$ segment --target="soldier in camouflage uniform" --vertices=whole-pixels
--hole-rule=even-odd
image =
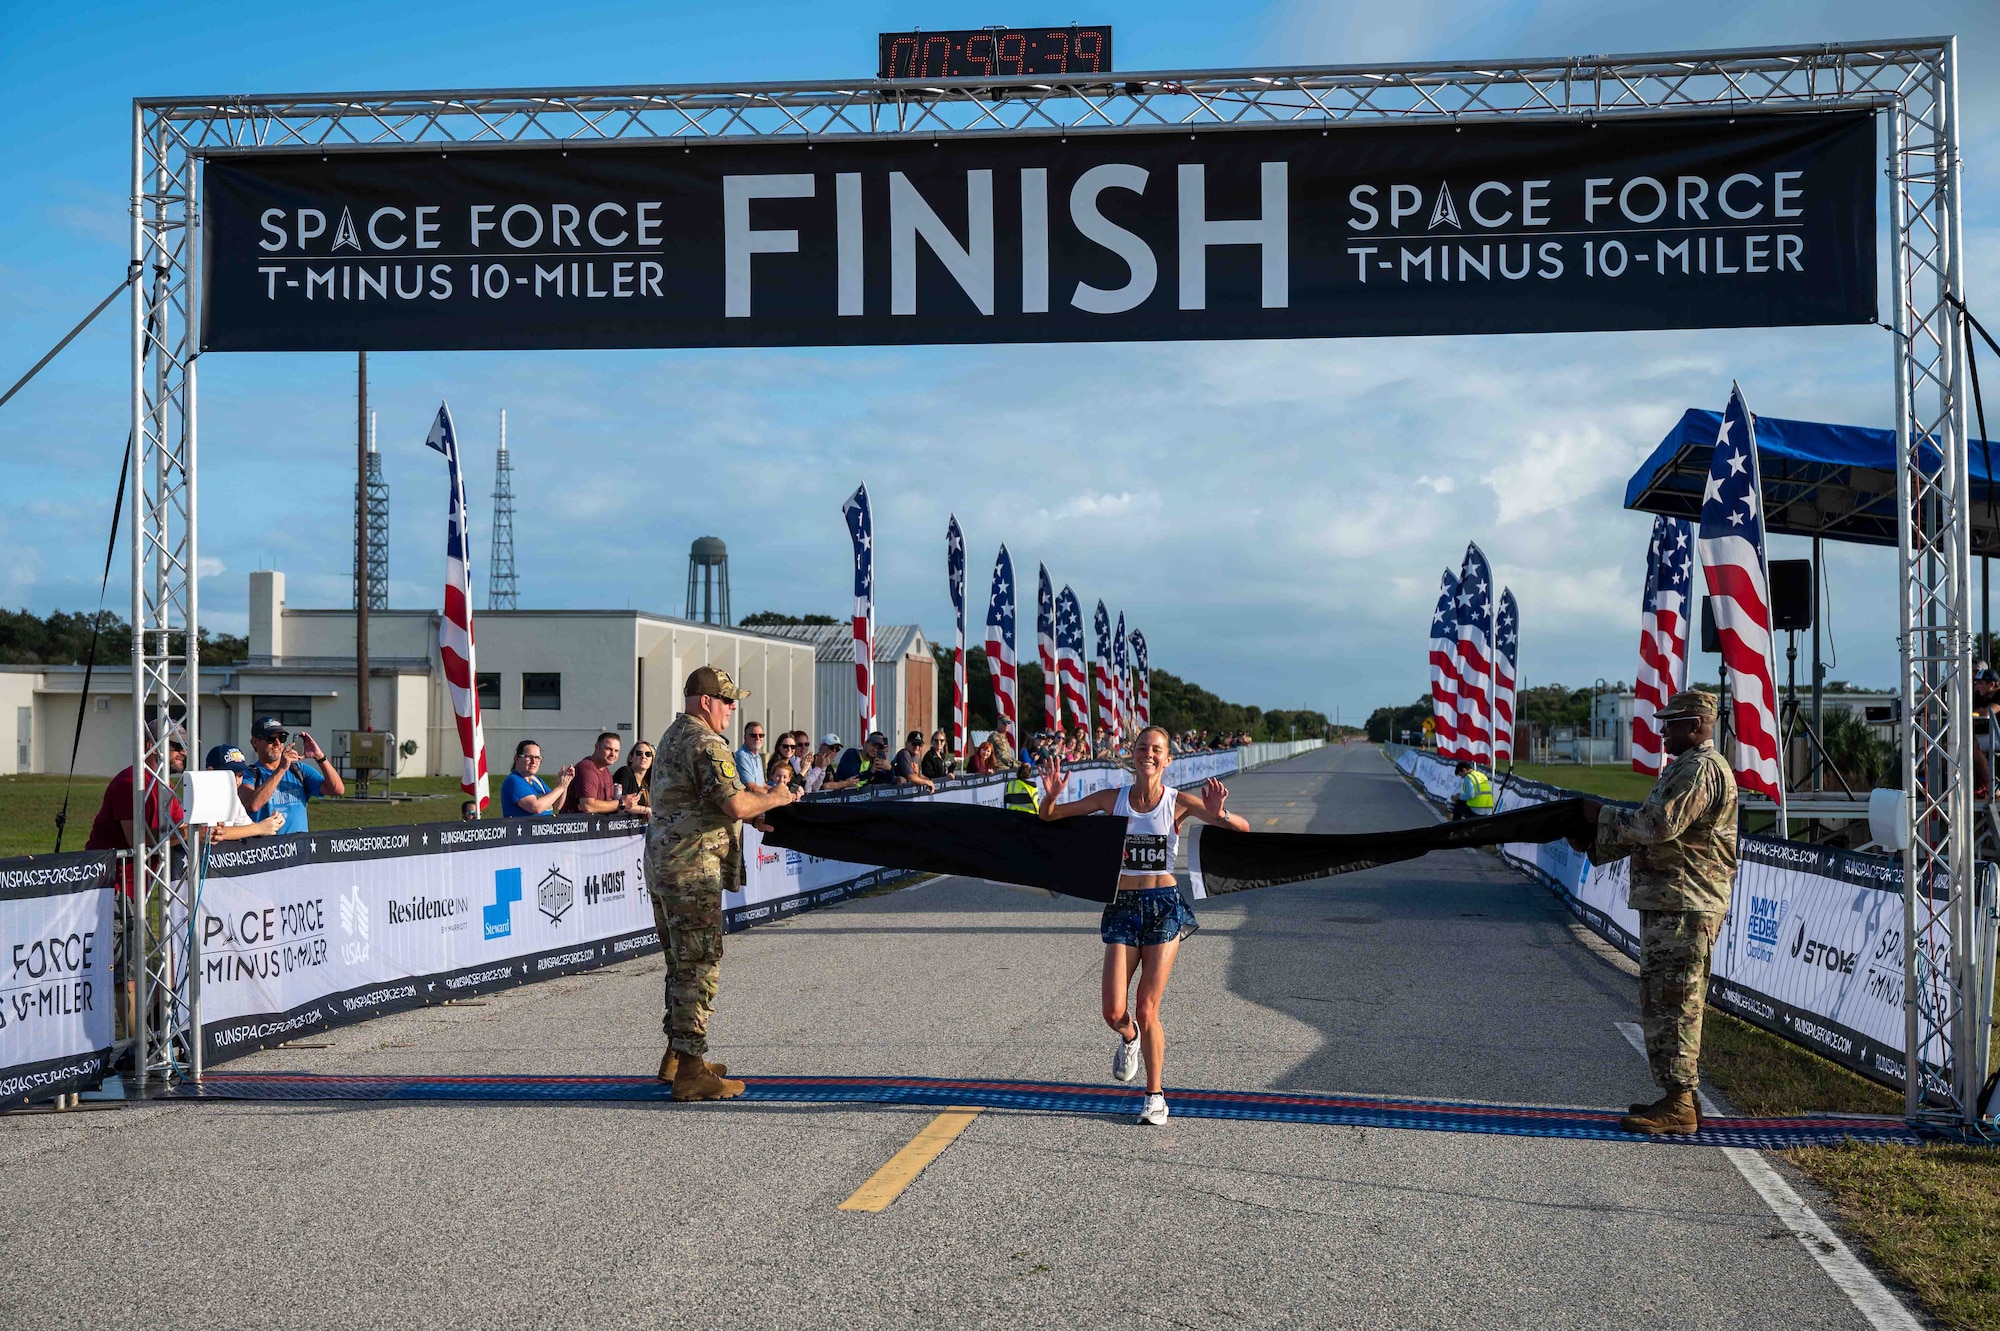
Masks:
[[[1672,758],[1644,803],[1633,811],[1586,800],[1585,813],[1595,820],[1595,839],[1586,848],[1593,865],[1631,856],[1629,904],[1641,918],[1640,994],[1641,1024],[1652,1074],[1667,1095],[1651,1105],[1633,1105],[1620,1124],[1627,1132],[1692,1133],[1700,1129],[1698,1061],[1712,950],[1728,907],[1738,862],[1737,787],[1731,768],[1711,742],[1718,705],[1713,695],[1691,690],[1676,694],[1657,715],[1663,726],[1663,750]]]
[[[706,1026],[716,998],[723,937],[723,891],[744,884],[739,824],[796,799],[789,783],[761,795],[744,790],[723,731],[739,700],[748,696],[723,670],[704,665],[689,676],[684,687],[685,709],[658,740],[649,789],[651,811],[645,861],[647,883],[666,960],[664,1029],[670,1042],[657,1075],[672,1083],[674,1100],[728,1099],[743,1093],[744,1082],[725,1077],[726,1067],[706,1062]]]

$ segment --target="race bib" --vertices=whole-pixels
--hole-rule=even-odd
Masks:
[[[1172,872],[1167,836],[1162,834],[1128,834],[1124,840],[1122,871],[1129,873],[1162,874]]]

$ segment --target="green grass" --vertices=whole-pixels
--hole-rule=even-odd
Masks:
[[[458,820],[462,797],[455,777],[421,777],[396,780],[393,789],[399,795],[418,795],[418,799],[390,801],[318,800],[310,806],[312,826],[321,830]],[[62,804],[66,777],[52,775],[0,776],[0,858],[51,853],[55,845],[55,815]],[[109,781],[102,777],[80,777],[70,784],[68,820],[63,842],[65,852],[81,849]],[[495,803],[488,804],[489,815],[497,815],[497,782],[493,783]]]
[[[1943,1325],[1968,1331],[2000,1331],[2000,1148],[1941,1145],[1851,1145],[1795,1149],[1781,1154],[1830,1195],[1847,1230],[1865,1247],[1875,1264],[1902,1284]],[[1702,1075],[1741,1112],[1754,1116],[1779,1116],[1812,1111],[1901,1115],[1904,1096],[1856,1075],[1800,1047],[1709,1007],[1704,1015]]]
[[[1655,778],[1633,771],[1629,765],[1588,765],[1520,763],[1510,769],[1515,778],[1535,781],[1587,794],[1635,802],[1642,801],[1655,785]],[[1504,771],[1496,777],[1496,786],[1508,774]]]
[[[1831,1195],[1848,1228],[1887,1271],[1914,1293],[1917,1301],[1943,1325],[1963,1331],[1992,1331],[2000,1326],[2000,1149],[1988,1146],[1935,1145],[1917,1148],[1851,1144],[1838,1147],[1801,1148],[1783,1154]]]

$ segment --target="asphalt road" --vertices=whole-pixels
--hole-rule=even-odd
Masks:
[[[201,1104],[10,1116],[0,1127],[0,1325],[46,1327],[785,1327],[1858,1327],[1866,1324],[1722,1155],[1713,1149],[1178,1118],[1155,1130],[1121,1118],[987,1110],[884,1212],[841,1212],[837,1205],[931,1120],[934,1110],[804,1105]],[[1201,932],[1184,945],[1168,997],[1169,1085],[1362,1092],[1614,1106],[1655,1092],[1614,1022],[1635,1017],[1634,981],[1576,940],[1553,898],[1484,854],[1460,853],[1204,904]],[[992,884],[945,879],[731,937],[711,1055],[749,1073],[1107,1080],[1112,1038],[1096,1016],[1100,956],[1094,909]],[[455,1006],[389,1017],[231,1065],[262,1071],[644,1073],[658,1061],[661,965],[656,957]],[[1361,830],[1420,824],[1431,815],[1372,748],[1324,750],[1232,780],[1232,805],[1261,830]]]

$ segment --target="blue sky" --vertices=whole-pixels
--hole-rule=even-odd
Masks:
[[[420,442],[439,397],[450,398],[468,454],[476,552],[483,554],[495,415],[505,406],[518,475],[517,557],[524,605],[681,610],[689,540],[714,533],[730,544],[735,607],[846,613],[848,564],[839,501],[862,479],[876,501],[878,616],[949,635],[942,539],[948,512],[964,524],[976,589],[1002,540],[1030,578],[1036,561],[1146,630],[1156,663],[1240,701],[1360,714],[1424,688],[1424,633],[1439,571],[1475,536],[1521,600],[1527,682],[1631,678],[1646,518],[1619,509],[1624,479],[1689,404],[1720,408],[1734,377],[1760,414],[1886,425],[1893,419],[1886,332],[1837,330],[1212,344],[686,352],[393,354],[372,357],[372,392],[393,499],[392,604],[429,607],[439,600],[444,474]],[[1147,69],[1624,52],[1958,33],[1965,76],[1968,297],[1996,325],[1994,220],[2000,7],[1971,4],[1514,3],[1099,4],[1085,12],[1000,14],[963,4],[573,5],[559,10],[502,0],[478,5],[334,4],[255,14],[239,5],[79,3],[10,11],[0,69],[13,93],[0,159],[0,378],[11,381],[123,274],[131,96],[152,94],[833,78],[871,71],[877,31],[1071,19],[1115,23],[1120,67]],[[203,621],[240,632],[250,569],[284,568],[293,605],[346,605],[350,593],[353,357],[219,354],[202,361]],[[118,306],[0,414],[0,604],[42,611],[92,606],[125,421],[127,343]],[[1888,552],[1852,547],[1829,556],[1837,676],[1884,687],[1895,680],[1894,566]],[[109,604],[123,613],[128,593],[115,575]],[[968,421],[964,401],[996,404]]]

